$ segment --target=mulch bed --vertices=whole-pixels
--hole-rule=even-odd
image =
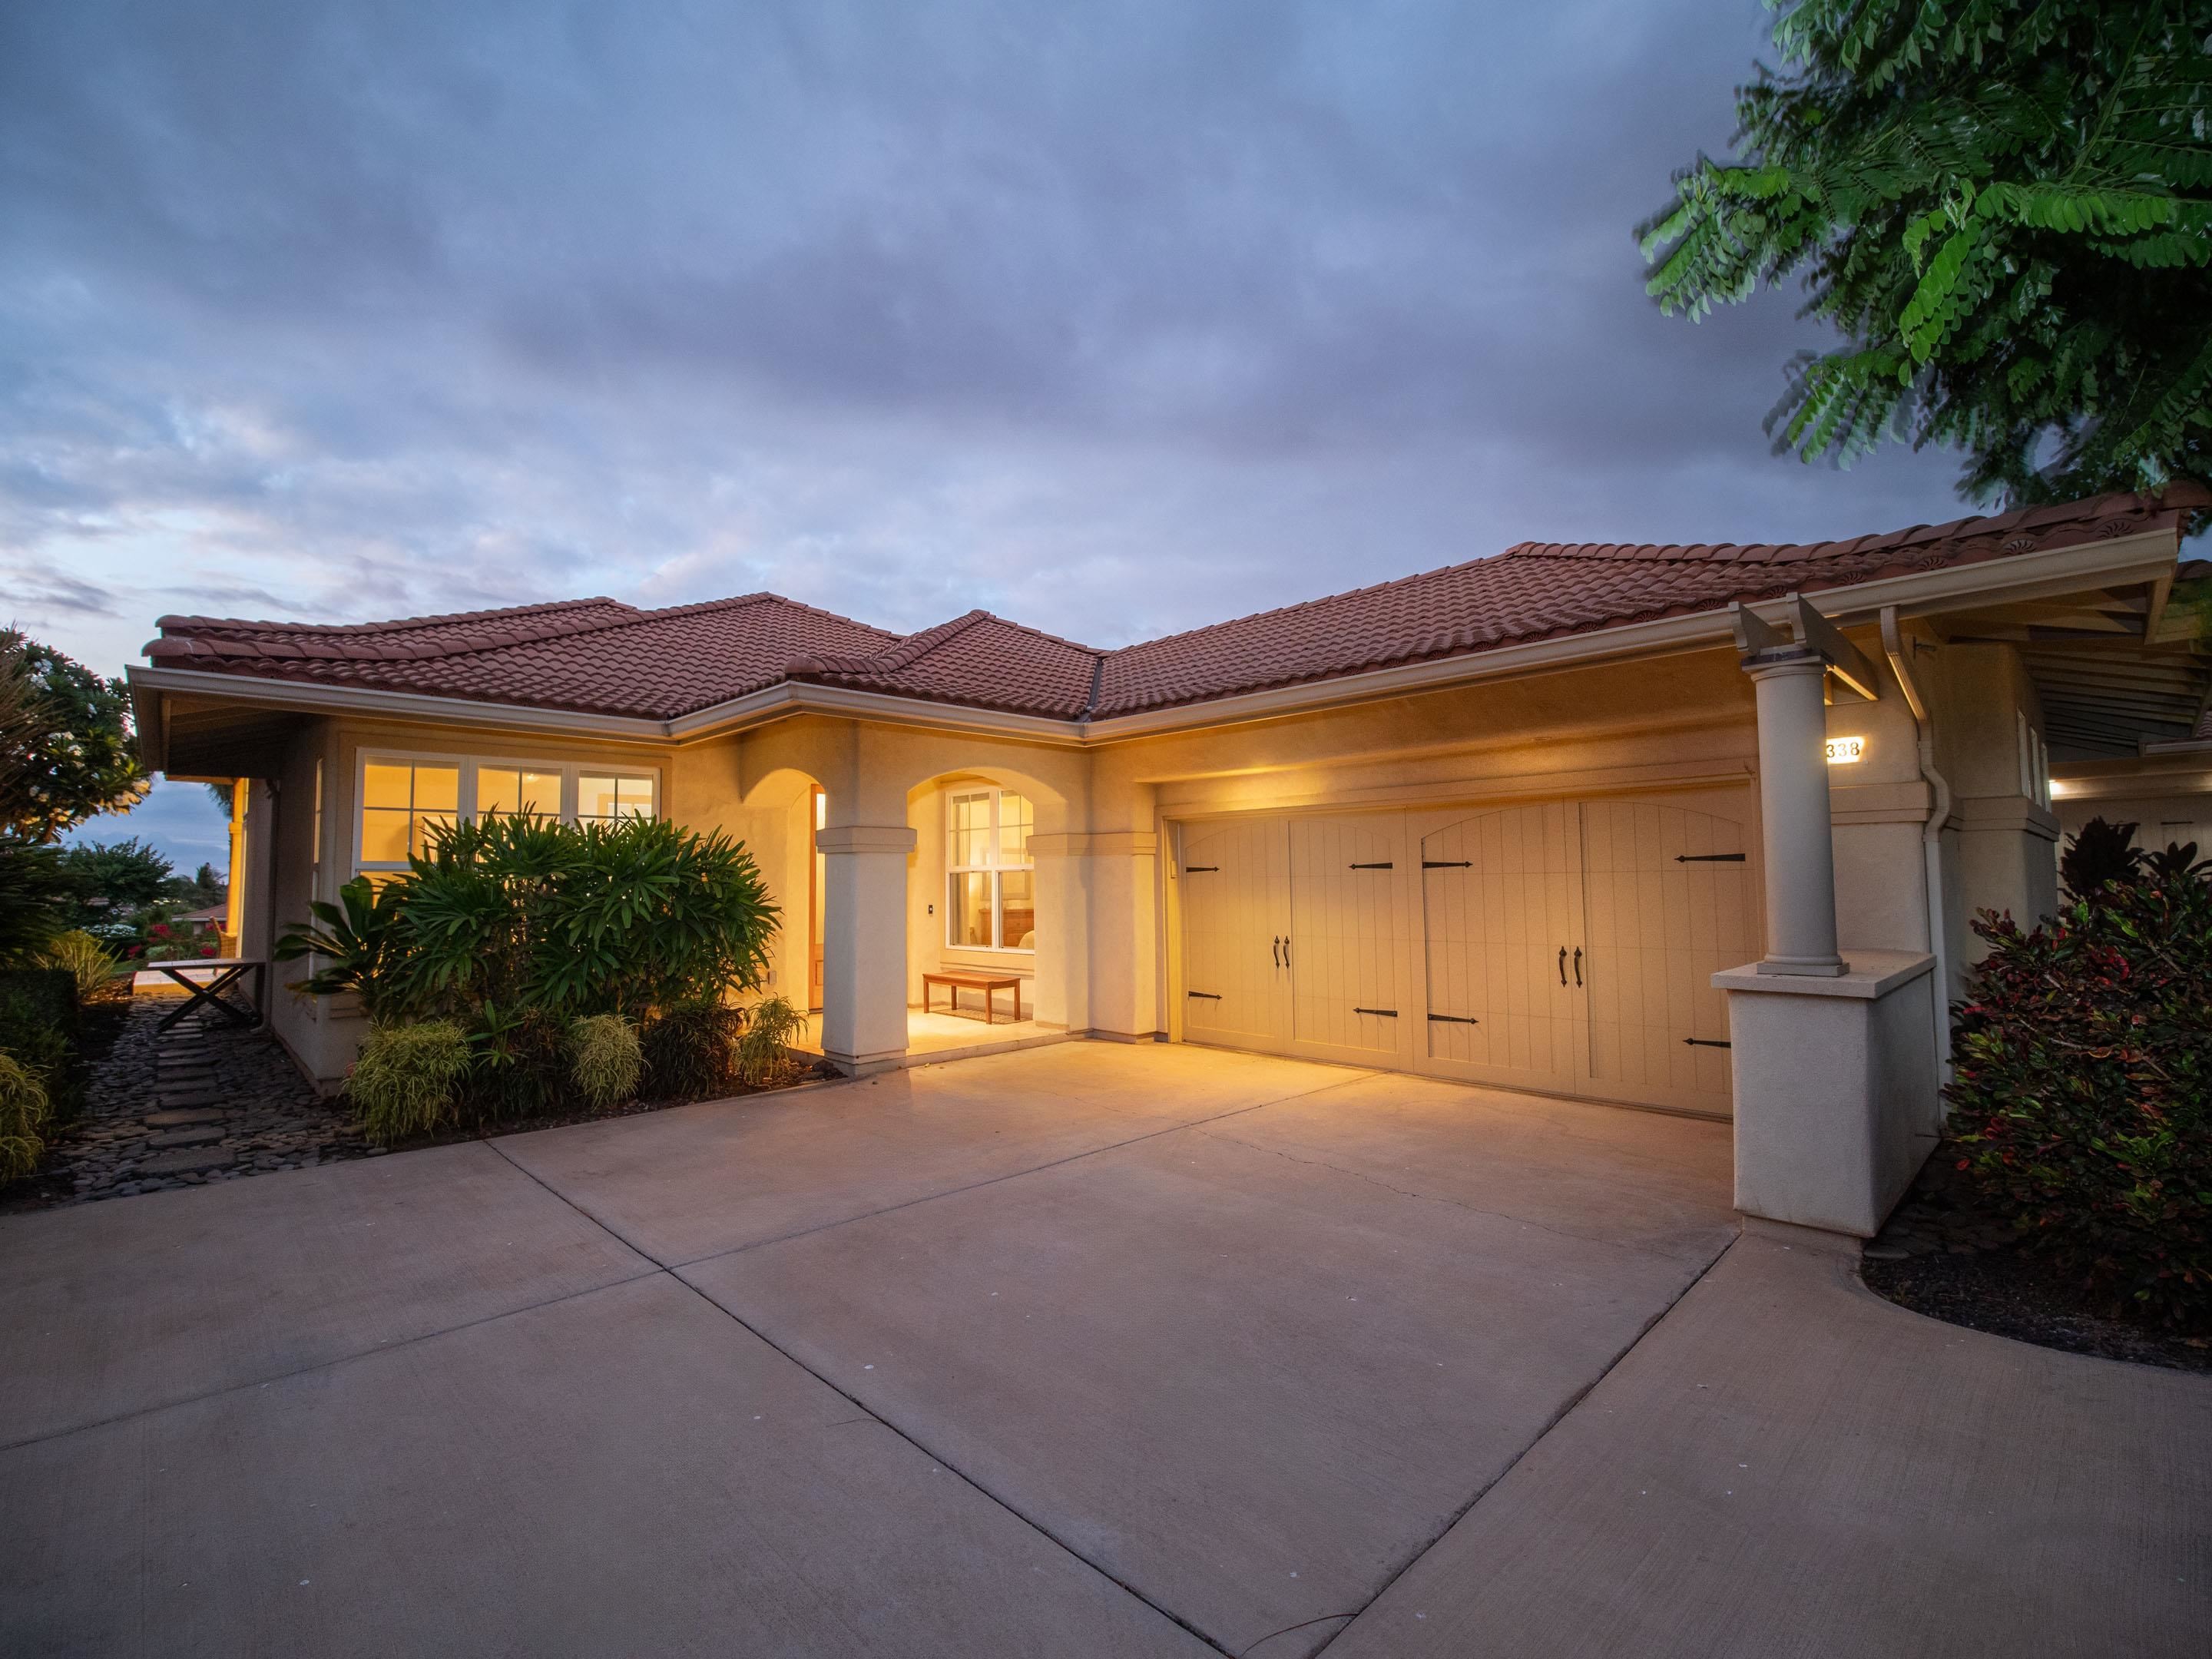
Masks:
[[[2085,1289],[2076,1275],[2016,1243],[2010,1224],[1978,1209],[1974,1195],[1940,1153],[1929,1164],[1881,1234],[1864,1250],[1863,1277],[1869,1287],[1898,1305],[1947,1322],[2061,1351],[2182,1370],[2212,1372],[2212,1340],[2112,1316],[2108,1300]]]
[[[210,1184],[355,1158],[636,1115],[691,1103],[676,1099],[636,1099],[605,1109],[586,1108],[460,1128],[380,1147],[368,1145],[347,1102],[319,1094],[270,1032],[190,1018],[164,1034],[158,1026],[181,998],[157,994],[104,1000],[88,1007],[81,1030],[87,1073],[84,1109],[74,1121],[55,1128],[40,1169],[24,1180],[0,1188],[0,1213],[46,1209],[186,1186]],[[836,1073],[809,1060],[765,1088],[732,1090],[733,1097],[776,1091]]]

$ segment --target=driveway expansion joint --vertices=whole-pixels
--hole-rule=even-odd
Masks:
[[[1205,1133],[1204,1127],[1364,1080],[1374,1073],[1363,1073],[1350,1079],[1176,1124],[970,1183],[921,1195],[884,1206],[665,1264],[674,1272],[994,1187],[1143,1143],[1169,1134],[1194,1131]],[[572,1206],[649,1260],[658,1260],[580,1206]]]

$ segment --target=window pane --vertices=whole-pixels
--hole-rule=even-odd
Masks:
[[[991,936],[991,877],[987,873],[956,873],[951,876],[948,910],[948,944],[956,946],[989,946],[993,942]]]
[[[406,811],[368,808],[362,814],[362,860],[366,862],[398,862],[407,857],[410,816]]]
[[[1001,942],[1006,947],[1031,950],[1035,948],[1034,872],[1024,871],[1006,871],[999,877],[1001,885]]]
[[[450,812],[459,808],[459,770],[457,766],[426,766],[414,767],[414,805],[416,810]]]
[[[990,819],[990,797],[986,793],[954,796],[949,805],[949,864],[955,868],[981,866],[988,863]]]
[[[479,815],[495,813],[513,815],[525,813],[541,819],[558,816],[561,799],[561,778],[559,774],[512,768],[479,768],[477,774],[476,809]]]
[[[411,805],[411,782],[413,769],[408,766],[371,763],[364,767],[363,804],[365,807],[406,810]]]
[[[449,812],[414,815],[410,851],[418,855],[427,855],[429,851],[428,828],[432,825],[450,826],[454,820],[454,815]]]
[[[999,862],[1003,865],[1022,865],[1029,862],[1028,842],[1034,826],[1034,807],[1025,798],[1009,791],[1002,791],[999,797]]]
[[[603,775],[585,775],[579,778],[578,818],[609,821],[623,817],[650,817],[653,780],[649,776]]]

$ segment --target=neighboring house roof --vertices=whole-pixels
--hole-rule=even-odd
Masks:
[[[1765,599],[2179,527],[2186,512],[2212,505],[2212,492],[2182,484],[2157,495],[2119,495],[1835,542],[1772,545],[1519,544],[1501,554],[1119,649],[1095,650],[980,611],[904,636],[767,593],[650,611],[605,598],[369,624],[328,625],[167,616],[146,653],[159,666],[421,693],[512,705],[672,720],[791,679],[1019,714],[1094,720],[1310,682]]]

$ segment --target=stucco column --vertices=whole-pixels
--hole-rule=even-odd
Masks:
[[[1766,952],[1757,970],[1766,975],[1839,976],[1846,970],[1838,950],[1832,833],[1826,750],[1825,663],[1818,653],[1794,653],[1747,665],[1755,684],[1765,891]]]
[[[817,845],[824,856],[824,975],[822,1031],[824,1056],[848,1075],[884,1069],[900,1064],[907,1048],[906,883],[908,856],[917,845],[915,829],[900,824],[830,826],[817,832]]]

